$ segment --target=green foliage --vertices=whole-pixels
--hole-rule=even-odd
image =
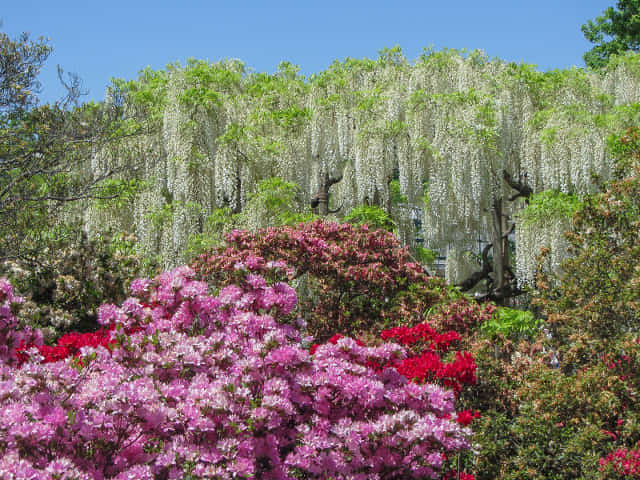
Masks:
[[[369,72],[375,69],[377,64],[376,61],[365,58],[361,59],[356,59],[347,57],[343,62],[337,60],[332,63],[329,68],[319,74],[315,74],[310,77],[310,82],[320,87],[326,87],[333,84],[337,87],[346,86],[348,78],[362,72]]]
[[[224,243],[224,234],[228,233],[233,227],[235,218],[230,208],[217,208],[206,218],[202,233],[190,234],[187,247],[187,256],[193,258],[207,250],[213,248],[218,247]]]
[[[223,145],[234,146],[245,139],[247,135],[245,127],[239,124],[235,123],[230,123],[226,125],[224,133],[217,138],[216,141],[219,145]]]
[[[538,111],[537,114],[543,113],[548,109],[563,108],[564,101],[560,101],[559,96],[568,89],[576,91],[584,98],[590,98],[594,92],[588,73],[584,69],[574,68],[560,70],[556,69],[542,72],[538,70],[536,65],[520,63],[508,63],[507,67],[499,77],[499,81],[504,85],[515,84],[520,85],[525,88]]]
[[[96,187],[96,199],[95,203],[96,207],[101,209],[118,208],[122,208],[128,205],[135,196],[148,186],[148,182],[134,178],[126,179],[107,178]]]
[[[353,209],[344,217],[345,221],[351,224],[360,226],[365,225],[375,229],[383,229],[389,231],[393,231],[395,224],[387,212],[377,206],[361,206]]]
[[[279,177],[271,177],[259,182],[255,191],[250,196],[243,210],[237,217],[238,228],[244,225],[252,228],[281,225],[294,225],[298,223],[312,220],[314,216],[309,212],[305,212],[300,204],[299,195],[299,188],[295,183],[285,181]]]
[[[202,232],[190,235],[187,251],[188,256],[192,258],[210,248],[220,246],[224,240],[224,235],[234,229],[246,229],[253,230],[270,226],[293,225],[314,220],[316,216],[302,208],[299,198],[299,188],[296,184],[284,181],[281,177],[272,177],[259,182],[255,191],[250,196],[246,203],[242,212],[234,214],[229,208],[216,209],[207,217]]]
[[[624,177],[634,170],[638,162],[639,148],[639,143],[637,138],[638,132],[637,127],[629,130],[626,135],[611,135],[607,141],[607,147],[610,154],[616,158],[616,169],[615,176],[619,179]]]
[[[188,87],[180,96],[180,100],[184,105],[194,107],[202,107],[206,109],[211,109],[221,106],[224,94],[238,92],[245,66],[239,61],[226,61],[215,63],[211,63],[202,60],[188,59],[184,72],[185,77]]]
[[[406,123],[398,120],[392,121],[387,121],[383,128],[386,137],[391,138],[398,137],[406,133],[408,127]]]
[[[622,67],[635,75],[640,75],[640,57],[636,52],[629,50],[624,52],[612,55],[608,62],[606,71],[612,71]]]
[[[287,61],[283,61],[278,64],[276,75],[279,79],[290,81],[294,80],[303,79],[300,75],[300,67]]]
[[[609,114],[604,117],[609,130],[613,132],[620,131],[630,125],[640,125],[640,104],[636,103],[616,105]]]
[[[438,51],[434,49],[433,45],[423,48],[423,52],[417,61],[420,64],[433,66],[437,69],[444,69],[451,62],[455,61],[455,57],[469,58],[475,65],[483,65],[489,62],[488,56],[481,50],[475,50],[444,48]]]
[[[403,55],[401,47],[398,45],[394,45],[396,46],[390,48],[386,47],[380,50],[379,51],[378,63],[384,65],[390,65],[395,67],[399,67],[408,65],[408,62],[405,56]]]
[[[406,196],[401,193],[400,183],[399,180],[392,180],[389,184],[389,191],[391,202],[391,204],[396,206],[402,204],[407,204],[408,200]]]
[[[126,104],[132,106],[136,105],[147,118],[155,119],[156,121],[161,120],[163,109],[166,104],[167,92],[167,87],[169,76],[169,71],[165,70],[152,70],[149,66],[138,73],[137,80],[111,79],[111,85],[109,89],[110,94],[115,104],[120,105]]]
[[[544,222],[546,219],[554,217],[570,218],[582,207],[582,203],[579,197],[575,195],[552,190],[546,190],[530,197],[528,205],[517,214],[519,219],[523,224]]]
[[[439,255],[437,251],[429,249],[427,249],[420,245],[415,246],[415,254],[416,258],[420,263],[428,265],[433,264]]]
[[[583,57],[587,66],[596,69],[606,66],[609,59],[612,55],[621,54],[629,50],[636,51],[640,50],[640,0],[617,0],[616,8],[610,7],[594,20],[590,20],[581,27],[586,39],[595,45],[592,49],[585,53]]]
[[[384,98],[382,95],[382,89],[379,87],[368,90],[362,90],[355,92],[355,95],[358,99],[356,109],[365,112],[372,112],[378,106],[382,105]]]
[[[204,213],[202,206],[198,203],[189,201],[185,202],[170,199],[167,203],[162,204],[159,208],[147,213],[147,219],[150,219],[155,228],[160,229],[163,224],[172,222],[171,220],[177,209],[186,210],[196,214],[197,215]]]
[[[306,124],[311,118],[311,110],[308,108],[302,108],[296,105],[293,105],[288,108],[279,110],[276,110],[271,114],[276,124],[288,130],[294,130]]]
[[[531,124],[538,128],[542,128],[541,137],[542,142],[548,145],[553,144],[556,140],[557,127],[544,128],[547,123],[553,120],[564,119],[567,125],[571,125],[570,132],[574,132],[578,136],[583,135],[590,128],[597,126],[601,128],[607,128],[612,111],[605,115],[599,115],[594,113],[582,105],[569,104],[550,107],[544,110],[539,110],[533,117]],[[609,103],[610,97],[602,97],[601,101]]]
[[[456,120],[458,133],[476,142],[478,148],[496,150],[498,135],[497,130],[496,101],[494,96],[473,88],[467,90],[433,94],[418,93],[410,100],[414,107],[425,101],[430,101],[447,109],[463,106],[474,109],[475,121]],[[426,94],[428,99],[423,98]]]
[[[465,91],[458,91],[447,93],[442,93],[432,94],[431,97],[436,103],[443,104],[461,105],[464,104],[477,105],[483,103],[487,99],[487,95],[473,88]]]
[[[506,307],[498,307],[496,314],[493,318],[483,324],[482,329],[489,337],[494,337],[498,334],[515,340],[521,338],[533,338],[539,330],[543,322],[539,319],[536,319],[532,312],[513,309]]]

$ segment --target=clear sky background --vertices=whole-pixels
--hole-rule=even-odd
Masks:
[[[43,101],[53,101],[65,93],[56,77],[56,65],[80,75],[89,94],[86,99],[102,100],[110,77],[134,79],[138,71],[147,66],[158,69],[174,61],[184,62],[189,57],[214,61],[224,58],[238,58],[255,71],[273,72],[282,60],[299,65],[303,74],[308,75],[325,69],[336,59],[369,57],[376,58],[379,49],[399,44],[409,59],[418,58],[424,47],[482,49],[490,56],[512,61],[537,64],[541,70],[575,66],[583,67],[582,54],[592,46],[584,38],[579,26],[615,4],[615,0],[438,0],[386,1],[368,0],[280,1],[210,1],[116,0],[107,1],[23,0],[19,2],[6,1],[0,10],[3,31],[12,36],[27,31],[34,37],[47,36],[54,50],[41,75]]]

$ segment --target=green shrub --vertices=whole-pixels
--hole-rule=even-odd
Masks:
[[[365,224],[374,229],[383,229],[387,231],[393,231],[396,225],[388,214],[382,209],[376,206],[360,206],[351,210],[344,218],[345,221],[351,224],[361,226]]]
[[[513,339],[528,338],[533,338],[540,328],[543,323],[541,319],[536,319],[530,311],[517,310],[506,307],[499,307],[494,317],[482,325],[482,329],[489,337],[494,337],[499,333],[505,337]]]

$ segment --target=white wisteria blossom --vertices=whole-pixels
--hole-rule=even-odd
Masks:
[[[362,204],[377,205],[391,214],[398,226],[401,239],[412,246],[417,228],[423,228],[425,246],[445,253],[449,250],[459,252],[448,261],[451,279],[470,267],[454,264],[482,240],[493,244],[493,258],[503,258],[502,271],[493,271],[494,282],[500,283],[508,270],[511,223],[516,222],[518,272],[526,282],[533,278],[532,259],[543,244],[562,251],[562,231],[568,223],[530,222],[520,229],[516,213],[525,205],[522,197],[548,190],[582,195],[593,191],[592,174],[607,178],[613,166],[605,148],[607,136],[624,126],[640,96],[639,57],[625,56],[600,74],[579,69],[540,73],[534,66],[489,59],[483,52],[429,51],[410,63],[397,48],[383,50],[377,60],[344,60],[309,78],[302,77],[294,65],[283,63],[275,74],[251,73],[236,59],[213,63],[195,61],[120,85],[125,102],[147,101],[158,116],[156,129],[121,146],[121,150],[136,151],[144,163],[139,175],[147,180],[145,188],[132,198],[132,208],[110,212],[111,223],[135,230],[147,252],[160,254],[167,266],[181,262],[189,236],[201,231],[208,216],[218,207],[240,212],[259,181],[276,175],[301,187],[301,202],[308,203],[331,178],[331,204],[342,206],[341,215]],[[93,230],[103,223],[100,211],[88,207],[85,220]],[[96,172],[104,167],[105,152],[98,152],[90,165]],[[399,185],[403,201],[393,204],[390,187],[395,180]],[[119,154],[120,161],[131,161],[132,155]],[[253,225],[264,226],[258,213]]]

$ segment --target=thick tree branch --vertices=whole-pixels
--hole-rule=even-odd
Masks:
[[[490,243],[484,247],[482,254],[482,269],[474,273],[465,280],[455,285],[465,292],[473,288],[479,282],[484,279],[489,279],[489,276],[493,269],[492,263],[490,261],[488,257],[489,252],[492,248],[494,246]]]
[[[505,170],[503,172],[503,178],[512,189],[516,190],[517,193],[510,197],[509,200],[513,201],[519,197],[528,198],[533,195],[533,191],[529,185],[521,178],[515,180],[511,174]],[[526,174],[525,177],[526,180]]]
[[[339,182],[344,178],[342,172],[338,177],[333,177],[326,173],[323,181],[315,194],[311,199],[310,204],[313,209],[318,209],[321,216],[325,216],[330,213],[335,213],[341,209],[342,207],[335,211],[331,211],[328,209],[329,197],[329,190],[331,186]]]
[[[502,239],[507,239],[515,230],[515,223],[513,223],[510,228],[506,233],[502,235]]]
[[[343,208],[344,204],[344,201],[337,209],[333,210],[328,210],[329,215],[330,214],[334,214],[337,213]]]

